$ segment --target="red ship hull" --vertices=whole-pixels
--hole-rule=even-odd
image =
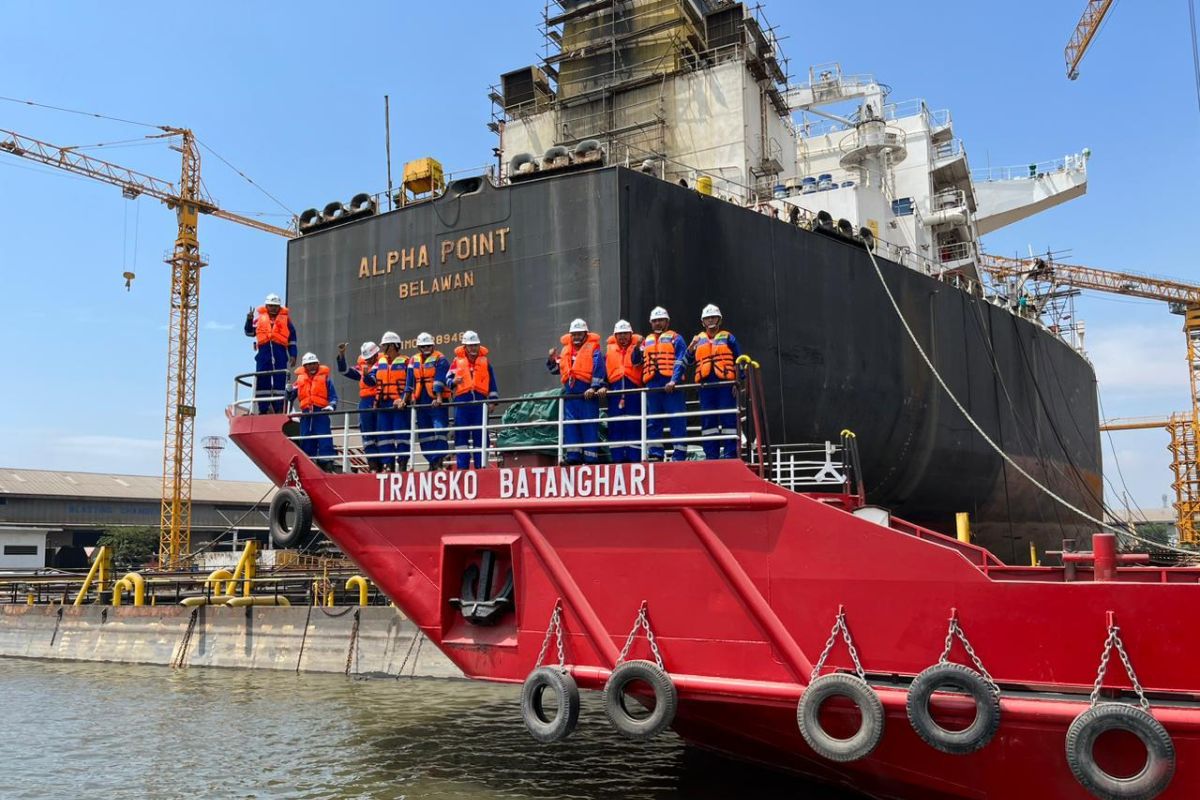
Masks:
[[[521,683],[534,668],[555,604],[562,602],[566,661],[581,688],[602,689],[642,603],[646,602],[665,665],[680,694],[674,730],[695,744],[846,786],[879,798],[1089,798],[1066,764],[1066,729],[1087,706],[1111,619],[1115,620],[1136,671],[1176,749],[1177,769],[1162,798],[1200,797],[1200,645],[1190,613],[1200,600],[1200,569],[1117,567],[1111,581],[1099,581],[1087,565],[1070,582],[1061,567],[1006,567],[982,550],[892,519],[889,526],[853,515],[831,499],[794,493],[764,480],[738,461],[436,473],[329,475],[316,468],[283,433],[284,416],[233,416],[230,436],[270,478],[281,485],[293,464],[322,530],[471,678]],[[986,747],[967,756],[938,752],[919,738],[906,717],[907,682],[939,659],[952,613],[1002,688],[1000,730]],[[862,760],[836,765],[813,752],[797,730],[796,707],[839,610],[843,609],[866,672],[886,710],[885,732],[878,749]],[[494,626],[469,625],[450,601],[461,593],[463,571],[485,548],[497,554],[514,579],[514,609]],[[1136,742],[1101,738],[1096,756],[1115,771],[1136,772],[1145,755]],[[938,695],[931,706],[940,719],[967,719],[973,708],[965,699]],[[1103,686],[1115,693],[1132,687],[1115,658]],[[850,669],[850,656],[840,644],[830,654],[826,669]],[[639,639],[630,657],[647,657],[646,641]]]

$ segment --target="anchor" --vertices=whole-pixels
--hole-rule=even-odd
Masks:
[[[488,626],[496,624],[503,615],[513,607],[513,574],[511,569],[500,591],[493,596],[491,590],[497,567],[495,550],[482,550],[480,564],[471,564],[464,570],[461,597],[450,598],[450,604],[459,609],[465,621],[473,625]]]

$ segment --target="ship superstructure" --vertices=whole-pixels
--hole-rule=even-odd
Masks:
[[[706,0],[563,0],[546,5],[542,29],[548,45],[542,63],[506,73],[491,95],[495,108],[491,127],[499,134],[502,177],[519,179],[583,142],[596,141],[609,161],[653,173],[669,181],[710,187],[715,196],[772,213],[812,217],[825,211],[835,228],[844,219],[855,235],[866,229],[887,258],[932,275],[964,278],[963,287],[975,290],[979,283],[979,237],[1086,192],[1088,150],[1055,161],[973,172],[948,110],[932,110],[924,100],[890,101],[890,88],[870,75],[845,75],[838,63],[812,67],[804,84],[791,84],[777,37],[758,7]]]

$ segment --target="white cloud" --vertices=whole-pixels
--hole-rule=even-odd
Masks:
[[[68,435],[52,439],[49,444],[52,448],[69,451],[84,456],[124,454],[153,451],[161,452],[163,445],[162,439],[154,439],[104,435]]]
[[[226,331],[233,330],[237,325],[230,323],[222,323],[210,320],[204,324],[204,330],[219,331]]]
[[[1093,361],[1101,388],[1106,394],[1171,395],[1182,394],[1186,397],[1188,380],[1183,338],[1176,325],[1112,325],[1097,329],[1089,338],[1087,349]],[[1174,409],[1147,409],[1148,412],[1167,412]]]

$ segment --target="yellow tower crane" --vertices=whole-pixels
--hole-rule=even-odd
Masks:
[[[1116,0],[1088,0],[1087,5],[1064,51],[1068,79],[1075,80],[1078,76],[1078,67],[1108,13]]]
[[[147,138],[172,139],[171,148],[182,155],[182,168],[177,184],[82,154],[74,149],[51,144],[0,128],[0,151],[114,185],[130,200],[143,194],[161,201],[176,213],[178,228],[174,249],[165,262],[171,267],[171,280],[161,516],[160,566],[169,570],[184,567],[190,552],[193,434],[200,271],[205,265],[198,241],[198,218],[203,213],[288,238],[298,235],[294,227],[284,228],[220,209],[202,187],[200,176],[200,156],[194,134],[190,129],[161,126],[162,133]]]
[[[1165,420],[1151,419],[1115,420],[1103,427],[1108,430],[1126,430],[1165,427],[1169,433],[1180,543],[1200,545],[1200,453],[1198,449],[1200,418],[1200,285],[1128,272],[1120,272],[1054,262],[1041,259],[1013,259],[985,255],[980,266],[981,271],[996,281],[1034,280],[1059,286],[1118,294],[1167,302],[1171,311],[1183,316],[1191,398],[1191,412],[1175,413]]]

